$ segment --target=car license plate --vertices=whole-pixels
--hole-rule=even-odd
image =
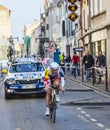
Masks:
[[[26,89],[36,88],[36,86],[30,85],[26,85],[21,88]]]

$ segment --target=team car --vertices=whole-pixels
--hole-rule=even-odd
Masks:
[[[9,65],[8,71],[4,70],[2,70],[2,73],[6,74],[4,82],[5,94],[5,99],[10,99],[11,96],[17,94],[45,94],[44,87],[44,83],[43,78],[44,80],[45,68],[41,61],[36,61],[33,59],[19,59],[18,61],[18,59],[14,61]]]

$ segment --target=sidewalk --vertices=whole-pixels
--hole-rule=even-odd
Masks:
[[[92,80],[88,82],[86,82],[86,80],[85,80],[85,76],[84,76],[84,81],[82,82],[82,75],[81,76],[76,76],[76,78],[71,74],[71,70],[70,71],[67,71],[67,70],[65,71],[65,77],[75,82],[76,82],[85,86],[88,86],[89,88],[94,89],[99,91],[105,93],[105,94],[110,95],[110,82],[107,87],[105,83],[95,84],[93,85]],[[108,88],[107,88],[108,87]],[[70,89],[71,89],[71,88]]]
[[[110,105],[110,92],[107,92],[102,89],[98,89],[100,88],[94,86],[90,83],[82,83],[81,80],[81,76],[77,77],[77,79],[74,79],[74,76],[71,75],[70,72],[66,72],[65,79],[67,81],[65,86],[66,91],[65,93],[60,95],[61,99],[61,100],[60,104],[66,106],[73,106],[71,105],[78,106],[85,106],[85,105],[89,106],[106,105]],[[69,79],[70,81],[69,83],[68,81]],[[100,91],[101,93],[98,92]],[[105,94],[102,94],[103,93]]]

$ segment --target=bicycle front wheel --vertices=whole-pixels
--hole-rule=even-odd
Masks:
[[[56,101],[56,97],[54,95],[53,99],[53,103],[52,106],[53,104],[52,116],[52,122],[55,123],[56,119],[56,110],[57,106]]]
[[[55,123],[56,119],[56,109],[53,109],[52,118],[52,122]]]

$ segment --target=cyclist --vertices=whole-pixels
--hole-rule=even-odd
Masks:
[[[51,93],[51,86],[53,85],[53,81],[55,85],[59,87],[56,89],[56,95],[57,93],[56,97],[56,101],[59,102],[60,100],[58,95],[59,93],[60,84],[61,86],[61,91],[64,92],[65,91],[64,87],[65,83],[64,76],[63,72],[61,68],[56,62],[52,62],[50,66],[45,70],[45,75],[44,82],[46,94],[46,114],[45,112],[46,116],[49,116],[49,105]]]

